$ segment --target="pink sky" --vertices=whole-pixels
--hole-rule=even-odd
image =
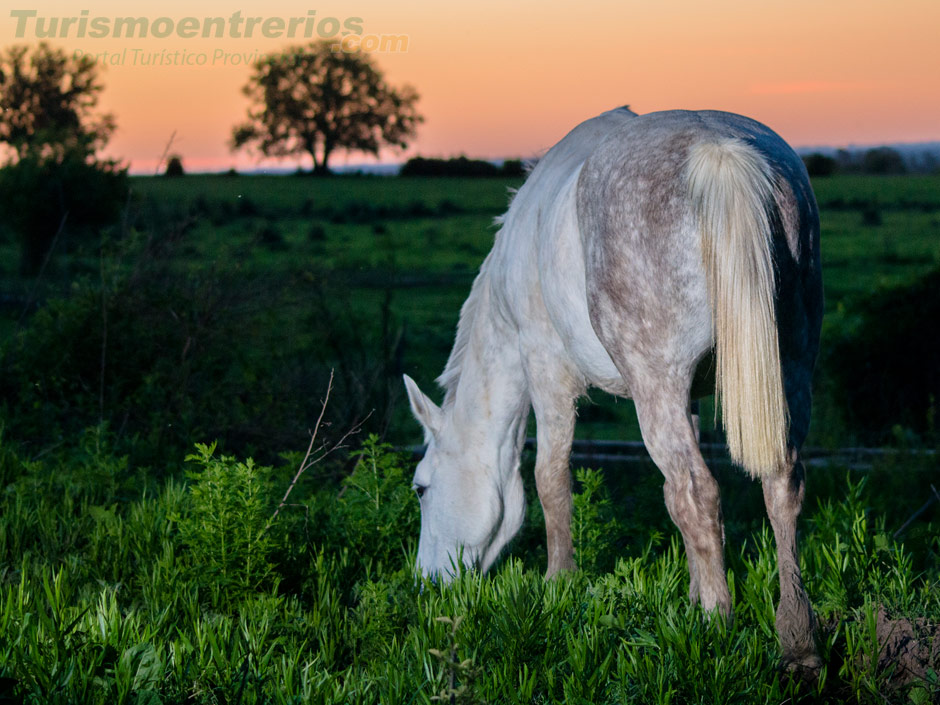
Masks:
[[[0,46],[37,42],[35,18],[25,20],[24,36],[16,38],[18,10],[36,11],[38,17],[108,17],[168,18],[175,26],[184,18],[229,17],[235,12],[286,25],[293,16],[358,22],[364,34],[408,36],[408,51],[372,55],[393,84],[411,83],[421,93],[420,109],[426,118],[412,147],[404,154],[390,151],[382,155],[384,161],[398,161],[413,154],[491,158],[536,155],[551,146],[576,123],[617,105],[630,104],[638,113],[671,108],[711,108],[740,112],[765,122],[796,146],[867,144],[940,140],[940,3],[935,0],[790,0],[786,2],[664,0],[660,2],[589,0],[577,3],[495,0],[449,4],[422,0],[313,3],[276,0],[266,3],[151,1],[126,2],[58,0],[0,10]],[[239,90],[250,74],[245,59],[298,43],[298,39],[232,36],[212,37],[77,37],[74,24],[70,36],[49,40],[62,48],[100,55],[104,63],[121,59],[103,70],[103,107],[115,114],[119,129],[107,150],[140,173],[153,170],[169,139],[190,170],[257,167],[258,161],[246,153],[232,154],[226,146],[233,126],[242,120],[248,103]],[[168,56],[178,51],[202,61],[202,66],[143,64],[143,57]],[[361,154],[339,155],[334,164],[366,162]],[[295,161],[268,164],[291,167]]]

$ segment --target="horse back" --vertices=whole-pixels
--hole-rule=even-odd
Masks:
[[[673,111],[639,116],[606,135],[583,165],[576,184],[577,219],[586,272],[586,294],[593,327],[601,340],[628,340],[622,346],[627,387],[641,383],[630,375],[654,377],[665,372],[691,377],[713,347],[714,331],[699,228],[692,208],[686,174],[690,153],[695,145],[729,139],[738,140],[757,152],[768,167],[773,194],[768,206],[775,285],[774,296],[784,391],[790,415],[790,443],[799,448],[809,425],[810,382],[818,345],[822,312],[818,212],[803,162],[779,136],[758,122],[730,113]]]

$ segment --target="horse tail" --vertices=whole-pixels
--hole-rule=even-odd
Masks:
[[[739,139],[727,138],[700,142],[691,148],[686,171],[693,210],[698,224],[714,322],[716,353],[716,399],[720,400],[723,422],[731,458],[755,477],[772,473],[785,466],[789,419],[783,384],[776,314],[771,212],[774,202],[770,167],[760,153]]]

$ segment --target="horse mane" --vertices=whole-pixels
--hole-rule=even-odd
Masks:
[[[496,242],[473,283],[470,294],[461,308],[454,345],[446,365],[437,382],[445,391],[444,406],[452,404],[455,390],[458,384],[477,315],[489,293],[494,295],[493,303],[498,309],[501,292],[489,289],[488,269],[494,257],[498,257],[500,249],[498,245],[501,237],[509,237],[516,228],[531,228],[537,216],[540,195],[546,185],[554,189],[557,185],[559,164],[557,160],[537,174],[537,168],[549,155],[550,151],[525,161],[525,182],[520,188],[509,188],[509,203],[505,213],[494,218],[493,223],[499,229],[496,235]],[[566,139],[575,141],[561,155],[563,160],[575,157],[580,161],[584,160],[590,152],[586,148],[594,144],[598,139],[592,130],[582,131],[575,138],[570,137],[580,129],[575,127]],[[626,105],[601,114],[603,119],[622,121],[624,114],[635,117],[634,113]]]
[[[445,391],[444,405],[452,403],[453,395],[459,381],[466,352],[468,348],[474,321],[482,304],[487,276],[487,267],[489,257],[484,262],[479,273],[473,283],[470,293],[461,308],[454,345],[444,369],[436,381]]]

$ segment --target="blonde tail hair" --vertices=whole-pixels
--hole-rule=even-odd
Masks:
[[[774,300],[775,286],[772,233],[768,210],[774,200],[769,166],[758,152],[739,139],[728,138],[696,144],[691,148],[686,173],[693,209],[701,235],[702,249],[714,322],[716,350],[716,399],[720,399],[723,421],[731,459],[756,477],[782,469],[786,460],[789,416],[784,392]]]

